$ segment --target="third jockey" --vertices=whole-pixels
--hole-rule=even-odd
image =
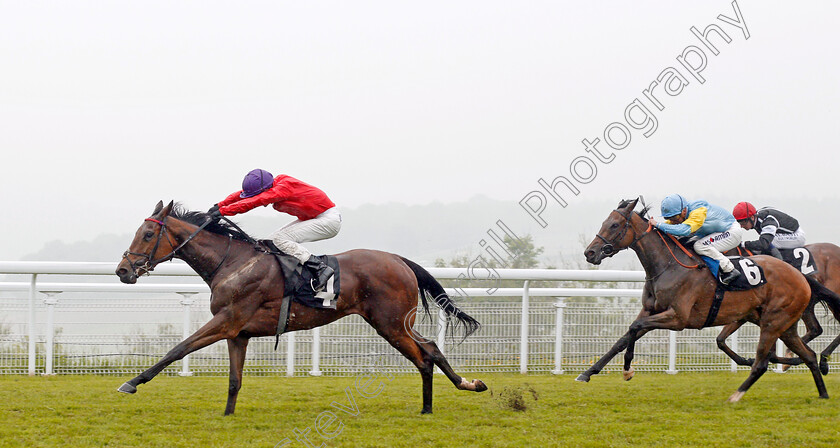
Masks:
[[[743,230],[732,215],[724,208],[710,204],[706,201],[700,200],[690,202],[678,194],[672,194],[663,199],[661,206],[661,214],[666,219],[665,223],[659,223],[652,218],[650,223],[665,232],[677,236],[693,236],[698,238],[692,246],[699,255],[708,257],[718,261],[722,272],[720,276],[721,283],[728,284],[741,275],[739,271],[735,269],[733,263],[721,253],[736,248],[743,238]]]

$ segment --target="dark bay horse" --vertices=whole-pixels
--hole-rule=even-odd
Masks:
[[[811,301],[803,313],[801,318],[807,330],[802,339],[805,344],[822,334],[823,330],[816,316],[815,307],[818,303],[823,303],[832,313],[836,320],[840,321],[840,247],[830,243],[816,243],[805,246],[813,258],[813,265],[818,269],[816,273],[806,276],[812,291]],[[728,347],[726,339],[747,321],[743,320],[726,325],[716,339],[718,347],[739,365],[751,365],[753,360],[743,358]],[[829,370],[828,360],[830,355],[840,344],[840,334],[820,353],[820,369],[823,374],[827,374]],[[728,255],[740,255],[734,250],[726,253]],[[771,355],[770,362],[776,362],[780,361]],[[803,266],[808,266],[808,260],[802,259]],[[787,364],[783,365],[785,370],[792,364]]]
[[[159,362],[119,388],[120,392],[135,393],[138,385],[148,382],[169,365],[188,354],[221,340],[227,340],[230,360],[230,376],[226,415],[233,414],[241,383],[247,345],[251,337],[274,336],[277,327],[284,288],[283,275],[274,256],[256,251],[251,239],[231,226],[210,220],[205,213],[184,211],[170,203],[165,207],[161,201],[138,229],[116,272],[122,282],[134,284],[139,276],[151,271],[156,264],[175,258],[183,259],[210,286],[212,319],[193,334],[170,350]],[[304,330],[324,325],[351,314],[358,314],[398,351],[417,367],[422,377],[423,413],[432,413],[433,368],[436,364],[458,389],[479,392],[488,389],[480,380],[469,381],[456,374],[434,342],[421,337],[412,330],[419,294],[424,308],[428,313],[428,298],[432,298],[456,324],[462,326],[466,337],[478,329],[479,323],[454,305],[438,282],[422,267],[398,255],[372,250],[352,250],[338,255],[341,290],[335,310],[309,308],[292,301],[286,332]]]
[[[578,381],[589,381],[590,376],[599,372],[616,354],[625,349],[624,377],[627,381],[633,377],[632,361],[635,341],[653,329],[683,330],[703,328],[713,301],[715,281],[706,269],[687,269],[685,255],[678,250],[644,217],[647,207],[640,212],[633,212],[639,199],[620,202],[603,223],[599,232],[584,252],[588,263],[599,264],[603,259],[629,247],[635,251],[646,273],[646,280],[642,295],[643,308],[624,336],[596,363],[578,377]],[[809,303],[811,293],[806,279],[794,268],[781,260],[768,256],[757,256],[750,259],[763,268],[767,283],[751,290],[728,292],[714,321],[709,326],[723,325],[743,320],[756,323],[761,329],[755,360],[749,376],[728,400],[735,403],[767,371],[769,354],[777,339],[781,338],[808,366],[812,373],[820,398],[829,398],[813,351],[804,344],[796,332],[796,323]]]

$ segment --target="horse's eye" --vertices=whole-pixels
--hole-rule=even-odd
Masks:
[[[618,228],[618,224],[617,223],[613,223],[610,227],[611,229],[615,229]]]
[[[154,235],[154,232],[150,231],[147,231],[144,236],[144,237],[146,240],[150,240]]]

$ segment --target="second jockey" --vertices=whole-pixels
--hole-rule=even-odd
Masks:
[[[733,208],[733,215],[740,225],[746,230],[755,229],[759,234],[759,239],[755,241],[748,241],[742,244],[747,249],[757,253],[770,254],[782,258],[774,253],[773,249],[792,249],[805,246],[806,242],[805,233],[800,226],[798,221],[789,215],[771,207],[765,207],[758,210],[749,202],[740,202]]]

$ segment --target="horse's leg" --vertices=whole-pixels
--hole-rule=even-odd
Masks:
[[[225,411],[225,415],[230,415],[234,413],[238,394],[241,387],[242,377],[247,347],[250,338],[238,336],[227,340],[229,352],[230,364],[230,375],[228,397],[227,403]]]
[[[651,330],[658,329],[666,329],[679,331],[685,328],[684,319],[679,318],[678,314],[672,307],[663,312],[639,318],[631,324],[627,334],[628,340],[628,346],[625,358],[623,377],[628,381],[634,376],[634,371],[630,365],[634,356],[634,351],[635,341]]]
[[[748,360],[739,355],[730,348],[726,343],[726,339],[743,325],[747,320],[741,320],[729,324],[724,327],[719,335],[717,336],[716,341],[718,348],[739,365],[744,366],[751,366],[754,362],[754,360]]]
[[[435,342],[428,340],[424,338],[425,342],[419,344],[421,349],[425,352],[447,377],[458,389],[479,392],[487,391],[487,386],[480,380],[476,379],[470,381],[456,374],[441,351],[439,349]]]
[[[828,398],[828,396],[816,358],[815,354],[804,342],[798,335],[796,329],[796,325],[793,325],[780,336],[787,346],[802,359],[811,371],[813,377],[819,394],[819,398]]]
[[[831,354],[840,344],[840,334],[820,353],[820,369],[823,375],[827,375],[829,371],[828,359]]]
[[[629,346],[629,332],[623,335],[613,346],[610,350],[597,361],[588,369],[577,377],[575,381],[584,382],[588,382],[591,376],[597,374],[619,353]],[[638,319],[649,315],[649,311],[642,310],[635,320],[639,320]]]
[[[651,330],[643,330],[636,333],[635,336],[631,336],[631,332],[627,332],[628,342],[624,358],[623,377],[626,382],[632,379],[635,373],[634,369],[632,368],[631,363],[634,357],[635,347],[635,342]]]
[[[802,341],[806,344],[823,333],[823,330],[815,314],[815,306],[820,300],[821,293],[819,288],[826,289],[813,279],[806,277],[812,290],[812,295],[808,306],[802,314],[801,319],[805,325],[806,329],[806,334],[802,337]],[[791,366],[791,364],[782,364],[782,370],[787,371]],[[793,354],[789,346],[786,351],[786,356],[791,357]],[[774,362],[771,353],[771,362]]]
[[[775,342],[778,338],[778,334],[762,327],[756,352],[756,356],[749,375],[733,395],[730,396],[729,401],[733,403],[739,401],[750,387],[766,372],[769,362],[769,353],[775,348]]]
[[[840,321],[840,297],[832,290],[811,278],[806,276],[812,289],[812,294],[818,295],[820,300],[829,308],[836,320]],[[820,353],[820,370],[825,376],[829,371],[828,360],[830,355],[840,344],[840,335]],[[803,339],[806,344],[811,341]]]
[[[432,413],[433,383],[434,362],[428,354],[421,348],[420,344],[406,333],[394,335],[389,333],[381,332],[377,329],[380,335],[417,367],[421,375],[422,381],[422,385],[423,407],[420,414]]]
[[[177,345],[166,354],[159,362],[136,377],[128,381],[118,388],[118,391],[125,393],[134,393],[137,391],[136,387],[151,380],[164,369],[172,363],[181,359],[188,354],[221,340],[233,336],[230,334],[231,325],[229,313],[219,313],[213,317],[210,321],[189,337]]]

